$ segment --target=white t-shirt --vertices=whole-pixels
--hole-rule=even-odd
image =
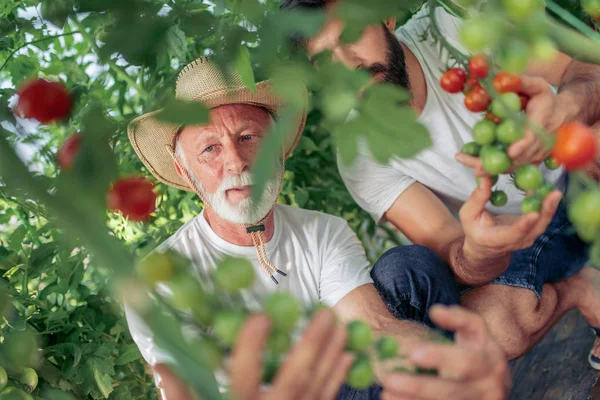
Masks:
[[[202,213],[181,227],[177,232],[158,247],[157,252],[172,249],[190,258],[199,279],[214,270],[216,263],[225,256],[244,257],[250,260],[255,269],[256,275],[255,283],[251,290],[242,292],[242,297],[250,309],[256,309],[264,297],[273,292],[282,291],[291,293],[306,307],[318,302],[332,307],[355,288],[372,282],[369,272],[369,265],[363,248],[358,238],[343,219],[323,213],[281,205],[274,205],[274,233],[272,238],[266,245],[267,255],[276,267],[287,274],[287,277],[275,275],[279,282],[278,286],[269,278],[260,265],[254,247],[234,245],[220,238],[211,228]],[[145,360],[152,366],[170,361],[169,355],[156,346],[148,329],[138,316],[126,306],[126,313],[130,331]]]
[[[428,128],[433,144],[412,159],[392,158],[386,166],[379,163],[371,156],[366,142],[359,143],[359,154],[351,165],[345,165],[338,156],[338,166],[342,177],[350,193],[358,204],[379,222],[400,195],[415,182],[419,182],[430,189],[455,213],[470,196],[476,186],[473,170],[457,162],[455,156],[465,143],[473,141],[472,128],[484,115],[471,112],[464,107],[464,94],[450,94],[442,90],[439,83],[441,76],[447,67],[448,55],[444,49],[440,58],[439,45],[427,34],[429,25],[429,9],[426,5],[403,26],[396,31],[396,37],[413,52],[421,65],[427,85],[427,100],[418,121]],[[520,214],[520,204],[524,196],[513,184],[509,175],[501,175],[495,187],[506,192],[509,200],[505,207],[497,208],[488,203],[487,209],[494,214]],[[460,43],[459,32],[461,20],[450,15],[441,6],[434,11],[441,31],[448,42],[463,52],[468,53]],[[565,174],[561,169],[551,171],[542,166],[541,170],[545,178],[562,189],[564,184],[560,178]]]

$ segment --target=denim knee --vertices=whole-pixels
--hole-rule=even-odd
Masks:
[[[392,313],[398,318],[414,319],[423,321],[427,321],[427,311],[434,304],[460,304],[460,292],[450,269],[446,264],[436,253],[424,246],[416,245],[408,245],[394,248],[386,252],[375,264],[371,272],[371,276],[380,295]]]

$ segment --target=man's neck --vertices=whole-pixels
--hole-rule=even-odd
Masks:
[[[244,225],[230,222],[218,216],[211,207],[207,206],[204,210],[204,217],[211,228],[220,238],[232,244],[240,246],[252,246],[253,244],[250,234],[248,234]],[[269,242],[273,236],[274,232],[274,218],[273,211],[271,211],[263,222],[265,228],[264,235],[266,242]]]
[[[427,100],[427,86],[424,74],[421,66],[418,60],[414,54],[405,44],[400,41],[400,43],[404,51],[405,56],[406,70],[409,78],[410,88],[412,94],[411,107],[420,115],[424,108]]]

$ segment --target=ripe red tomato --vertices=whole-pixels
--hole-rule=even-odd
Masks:
[[[50,82],[43,79],[35,79],[23,85],[18,91],[19,97],[17,107],[17,111],[25,118],[33,118],[44,124],[65,119],[69,115],[72,105],[72,100],[71,96],[64,86],[57,82]]]
[[[493,83],[495,90],[501,93],[514,92],[516,93],[520,91],[522,87],[522,83],[521,78],[517,75],[506,72],[499,72],[494,78]]]
[[[153,184],[147,180],[141,177],[129,177],[120,179],[116,182],[107,194],[107,201],[109,209],[121,211],[123,215],[133,221],[145,221],[149,219],[151,214],[155,209],[157,196],[153,190]]]
[[[480,87],[481,85],[478,79],[472,76],[471,75],[468,79],[466,84],[467,88],[467,89],[471,90],[477,87]]]
[[[75,133],[64,142],[60,148],[57,153],[57,163],[61,169],[66,170],[72,168],[79,150],[82,138],[81,134]]]
[[[487,92],[483,87],[477,87],[466,94],[465,99],[465,105],[467,109],[473,112],[481,112],[486,111],[489,106],[491,102],[491,99]]]
[[[470,76],[480,79],[486,78],[489,72],[489,64],[487,58],[484,54],[476,54],[469,60],[468,68]]]
[[[501,119],[490,111],[486,113],[485,118],[491,121],[495,124],[498,125],[501,123]]]
[[[467,79],[465,71],[459,68],[451,68],[442,75],[440,82],[442,88],[446,91],[450,93],[456,93],[461,92],[463,88]]]
[[[593,131],[582,123],[576,122],[570,122],[560,127],[556,134],[556,141],[553,150],[552,156],[558,163],[563,165],[567,171],[572,171],[584,168],[596,159],[597,151],[597,141]]]
[[[530,99],[529,95],[522,93],[518,93],[519,97],[521,101],[521,110],[525,110]]]

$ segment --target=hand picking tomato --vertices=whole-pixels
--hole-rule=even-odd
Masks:
[[[440,82],[442,88],[449,93],[457,93],[463,90],[463,88],[467,79],[465,71],[459,68],[451,68],[442,75]]]
[[[477,87],[466,94],[465,99],[465,105],[467,109],[473,112],[485,112],[491,103],[491,99],[487,92],[483,87]]]
[[[518,93],[522,87],[522,83],[521,78],[517,75],[506,72],[499,72],[494,78],[493,83],[495,90],[500,93],[506,93],[511,92]]]
[[[18,91],[19,97],[16,109],[24,118],[32,118],[37,120],[43,124],[64,120],[69,115],[72,105],[72,100],[71,96],[64,86],[57,82],[52,82],[41,79],[35,79],[23,85]]]
[[[128,177],[117,181],[110,190],[107,196],[107,202],[110,209],[121,211],[123,215],[133,221],[145,221],[149,219],[151,214],[155,209],[157,196],[153,191],[153,184],[147,180],[141,177]]]
[[[57,153],[57,162],[60,168],[64,170],[71,169],[74,163],[79,150],[82,138],[81,134],[75,133],[64,142],[60,148]]]
[[[480,79],[486,78],[489,72],[489,64],[487,58],[484,54],[475,54],[470,60],[468,66],[469,73],[472,77]]]
[[[588,127],[581,123],[577,122],[570,122],[560,127],[556,134],[556,141],[553,150],[552,157],[568,171],[572,171],[584,168],[596,159],[597,151],[597,141],[593,131]]]

